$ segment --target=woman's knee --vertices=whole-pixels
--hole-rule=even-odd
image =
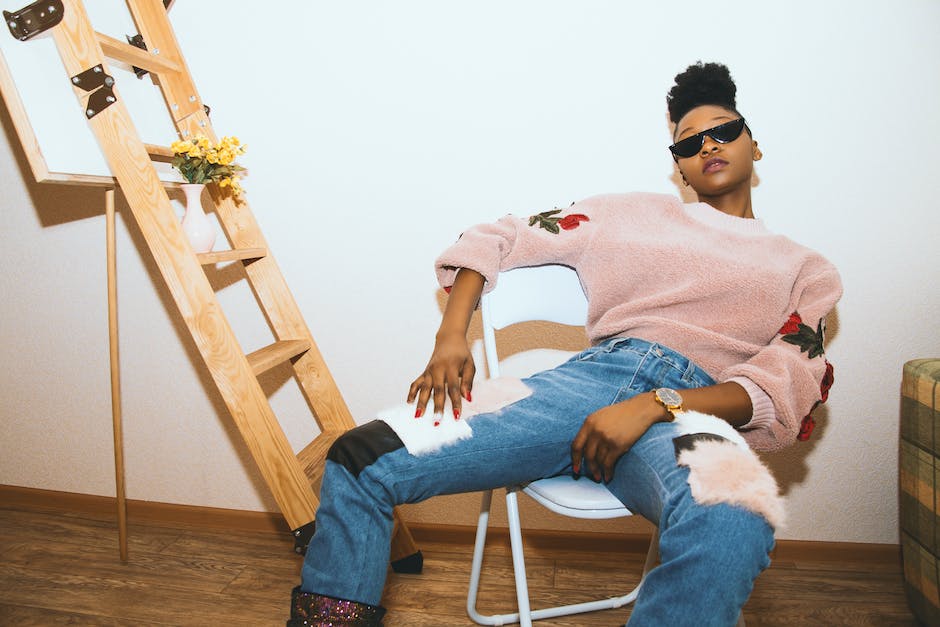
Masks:
[[[354,477],[358,479],[360,474],[367,468],[374,464],[384,456],[403,448],[404,444],[397,434],[384,421],[376,420],[351,429],[336,439],[328,451],[326,459],[343,467]]]

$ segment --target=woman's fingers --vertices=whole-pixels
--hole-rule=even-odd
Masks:
[[[603,470],[603,477],[605,482],[608,482],[612,480],[613,476],[614,467],[621,454],[614,450],[608,450],[601,461],[601,466]]]
[[[472,393],[471,395],[476,369],[472,358],[465,360],[461,374],[461,386],[460,390],[461,396],[469,402],[472,402]]]
[[[415,380],[410,386],[407,402],[416,401],[416,405],[415,418],[419,418],[424,414],[427,403],[430,397],[431,387],[428,376],[425,372]]]
[[[587,439],[587,434],[586,425],[583,425],[572,442],[570,450],[571,450],[571,462],[573,473],[576,475],[580,473],[583,456],[584,445]]]
[[[469,398],[475,369],[471,359],[464,363],[460,371],[455,367],[430,367],[410,385],[407,399],[409,403],[416,401],[415,417],[421,417],[427,410],[427,403],[432,402],[432,409],[434,414],[443,414],[446,406],[446,399],[450,399],[453,410],[453,419],[459,419],[462,411],[462,398]]]

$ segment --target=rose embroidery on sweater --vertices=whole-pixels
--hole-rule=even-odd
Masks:
[[[826,360],[826,369],[821,384],[821,399],[815,403],[810,413],[803,418],[797,438],[800,441],[807,441],[815,427],[816,423],[811,413],[821,404],[827,402],[829,391],[834,381],[834,369],[831,363]]]
[[[561,229],[570,230],[577,228],[581,222],[590,221],[589,217],[583,214],[576,213],[563,216],[559,216],[562,210],[556,209],[544,212],[531,216],[529,220],[529,226],[537,226],[557,235]]]
[[[813,358],[824,354],[823,342],[824,338],[823,321],[821,318],[815,331],[810,327],[802,322],[801,318],[797,312],[793,312],[788,319],[779,332],[782,336],[782,340],[791,344],[798,346],[802,352],[807,352],[809,357]]]
[[[788,320],[778,332],[779,334],[786,335],[798,333],[799,329],[799,326],[802,322],[800,315],[796,311],[790,315]]]
[[[824,403],[828,400],[829,391],[834,381],[834,368],[831,363],[826,360],[826,370],[823,377],[821,385],[821,402]]]
[[[804,324],[798,312],[793,312],[778,332],[782,340],[799,347],[802,352],[807,352],[809,357],[813,358],[824,354],[824,322],[821,318],[815,331],[809,326]],[[826,368],[820,386],[820,400],[816,402],[808,414],[803,418],[797,438],[801,442],[809,439],[816,425],[812,413],[818,405],[827,401],[830,389],[834,381],[834,367],[825,359]]]
[[[802,421],[799,432],[797,436],[797,441],[807,441],[810,437],[816,425],[815,421],[811,413],[806,415]]]

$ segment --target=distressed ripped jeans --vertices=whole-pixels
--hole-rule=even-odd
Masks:
[[[357,427],[337,440],[326,461],[316,528],[302,567],[302,590],[373,605],[380,604],[389,557],[395,505],[418,502],[436,495],[480,491],[572,472],[569,447],[588,414],[656,387],[689,388],[714,384],[710,376],[685,357],[666,347],[636,339],[615,338],[589,348],[557,367],[523,380],[533,395],[493,412],[474,416],[470,423],[474,435],[422,456],[411,455],[386,423],[376,421]],[[722,503],[703,505],[694,501],[688,484],[689,468],[677,464],[673,442],[677,427],[671,423],[657,423],[616,463],[614,475],[606,487],[631,510],[659,526],[661,564],[650,572],[630,616],[630,625],[733,625],[751,590],[755,579],[769,564],[768,552],[773,548],[773,527],[761,516],[739,506]]]

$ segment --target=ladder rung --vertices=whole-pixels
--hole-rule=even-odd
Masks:
[[[125,63],[132,66],[141,68],[155,74],[170,72],[180,72],[181,68],[179,64],[99,32],[94,33],[105,56],[111,59]]]
[[[175,155],[172,150],[168,147],[151,144],[144,144],[145,147],[152,161],[163,162],[170,163]]]
[[[309,340],[284,340],[279,341],[253,352],[246,356],[255,375],[259,375],[266,371],[299,355],[310,348]]]
[[[243,260],[241,261],[259,259],[267,256],[267,250],[264,248],[244,248],[210,252],[196,254],[201,265],[209,265],[225,262]]]
[[[310,480],[312,486],[318,487],[321,480],[324,469],[324,462],[329,449],[337,438],[345,432],[343,431],[337,431],[331,432],[327,431],[321,433],[309,444],[300,451],[297,455],[299,461],[305,473]]]

